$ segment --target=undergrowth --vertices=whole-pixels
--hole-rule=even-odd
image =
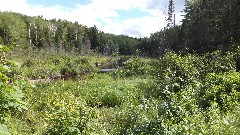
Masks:
[[[239,102],[240,98],[240,73],[237,71],[238,53],[222,53],[218,51],[200,56],[196,55],[187,55],[183,56],[172,52],[168,52],[162,57],[157,60],[149,59],[143,59],[135,56],[129,59],[123,66],[113,72],[105,73],[97,73],[97,67],[94,67],[94,63],[98,60],[103,62],[108,60],[99,56],[86,56],[82,57],[70,56],[51,56],[41,59],[32,58],[21,60],[22,68],[15,73],[21,73],[30,79],[36,73],[36,77],[44,78],[58,74],[69,73],[75,73],[82,79],[71,79],[67,80],[62,78],[57,80],[39,82],[35,84],[34,88],[25,90],[24,100],[28,109],[21,112],[15,112],[6,125],[12,134],[47,134],[51,135],[56,134],[120,134],[230,134],[239,134],[240,124]],[[42,70],[49,71],[48,73],[42,71],[36,72],[37,68],[41,68],[43,66]],[[83,73],[85,69],[91,69],[88,74]],[[34,72],[29,73],[30,69]]]

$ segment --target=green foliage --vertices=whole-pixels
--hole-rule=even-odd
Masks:
[[[120,54],[129,55],[133,54],[137,46],[141,43],[139,39],[126,36],[122,35],[117,35],[105,33],[101,31],[95,26],[89,28],[80,24],[77,22],[72,22],[65,20],[57,19],[48,20],[44,19],[43,16],[32,17],[23,15],[18,13],[8,12],[0,12],[0,43],[7,45],[18,45],[25,49],[42,49],[40,48],[49,49],[56,49],[59,53],[68,52],[73,52],[79,54],[87,54],[95,52],[105,55]]]
[[[93,56],[94,57],[76,56],[70,56],[62,55],[58,56],[54,55],[44,56],[41,54],[37,54],[36,53],[37,57],[42,57],[42,58],[27,57],[27,58],[23,60],[21,58],[22,68],[18,71],[20,72],[25,76],[32,79],[45,79],[49,78],[53,79],[68,78],[76,78],[83,75],[88,74],[96,69],[94,66],[94,62],[97,58]],[[104,60],[99,60],[100,62],[106,60],[106,58],[99,58]]]
[[[79,81],[68,81],[44,82],[36,84],[36,88],[33,90],[28,92],[28,103],[31,104],[31,108],[29,108],[29,112],[23,120],[31,121],[32,132],[38,134],[81,134],[98,133],[103,131],[103,128],[109,132],[113,129],[113,125],[109,125],[109,123],[115,123],[116,121],[114,116],[115,112],[107,111],[113,109],[115,111],[118,107],[122,106],[122,103],[129,102],[136,102],[136,97],[140,96],[140,92],[136,89],[136,85],[142,80],[130,79],[122,79],[114,80],[110,75],[98,74],[94,74],[89,76],[83,80]],[[100,111],[105,109],[106,111]]]
[[[199,133],[206,134],[223,134],[226,129],[228,134],[236,133],[238,131],[236,125],[232,123],[233,119],[229,119],[231,111],[235,109],[239,102],[239,73],[234,71],[234,66],[235,62],[231,54],[221,55],[217,52],[213,53],[208,57],[210,55],[200,56],[191,55],[181,56],[170,52],[158,60],[152,68],[154,70],[152,73],[154,80],[143,81],[138,87],[142,90],[148,104],[147,105],[140,102],[136,104],[131,104],[132,109],[121,112],[121,118],[127,118],[119,121],[123,121],[123,123],[118,125],[116,132],[124,134],[155,134],[153,133],[163,134],[167,133],[172,134],[195,134]],[[147,117],[153,118],[148,121],[140,121],[143,120],[147,120],[141,116],[144,115],[145,110],[139,110],[138,106],[148,106],[147,113],[148,113]],[[155,112],[153,116],[151,116],[152,108]],[[233,126],[230,131],[231,124]]]
[[[0,124],[0,134],[5,135],[10,135],[10,134],[6,125],[4,124]]]
[[[26,39],[27,36],[26,25],[22,19],[14,13],[2,12],[0,14],[0,44],[9,45],[22,45],[26,44],[27,40]]]
[[[104,93],[100,100],[102,105],[106,107],[114,107],[120,105],[122,101],[120,100],[122,100],[120,96],[122,96],[122,95],[116,92],[110,91],[106,91],[108,92]]]
[[[199,73],[194,63],[195,59],[195,56],[190,56],[192,55],[180,57],[181,56],[171,52],[167,53],[164,57],[160,58],[159,62],[156,63],[155,68],[153,73],[155,77],[157,83],[159,87],[159,91],[153,91],[153,96],[161,97],[162,98],[166,97],[167,98],[171,97],[171,93],[177,93],[182,91],[183,90],[187,90],[192,85],[198,81]]]
[[[93,66],[91,65],[90,64],[88,59],[86,58],[76,58],[64,57],[62,58],[63,64],[61,66],[60,71],[61,75],[68,76],[81,75],[85,73],[89,73],[93,70]]]
[[[176,26],[167,28],[153,34],[148,38],[133,38],[122,35],[117,36],[99,31],[96,26],[88,28],[79,24],[63,20],[45,20],[41,17],[30,17],[14,13],[0,12],[0,43],[10,45],[10,44],[23,46],[29,50],[24,52],[28,55],[21,55],[20,52],[9,54],[14,59],[19,60],[22,65],[20,70],[17,63],[6,58],[4,53],[10,49],[0,44],[0,134],[73,134],[167,134],[239,134],[240,124],[240,108],[239,104],[240,96],[240,73],[236,72],[240,70],[239,39],[240,22],[239,17],[239,2],[231,0],[222,1],[198,0],[196,1],[186,1],[186,15],[181,26]],[[131,55],[135,53],[142,56],[161,57],[157,60],[140,58],[135,56],[131,57],[123,66],[111,74],[96,74],[97,68],[94,63],[104,63],[110,58],[99,56],[81,56],[76,54],[88,53],[93,51],[106,55],[115,54]],[[26,89],[30,85],[19,75],[20,73],[29,79],[37,80],[44,78],[42,82],[37,82],[35,89]],[[169,26],[173,23],[173,1],[170,0],[169,13]],[[165,50],[172,50],[179,53],[169,52]],[[43,48],[39,52],[36,48]]]
[[[203,57],[203,61],[205,64],[205,69],[204,67],[200,67],[203,68],[201,69],[206,71],[206,73],[221,73],[231,71],[235,71],[236,69],[236,62],[234,61],[234,57],[232,53],[227,52],[226,54],[221,54],[221,52],[220,51],[216,51],[214,52],[209,54],[205,54]]]
[[[233,52],[233,56],[234,60],[236,63],[236,71],[240,71],[240,47],[236,47],[238,48]]]
[[[117,124],[115,126],[115,134],[162,134],[164,129],[163,128],[161,124],[161,119],[158,114],[157,105],[158,107],[158,102],[155,100],[149,100],[142,98],[139,103],[133,103],[129,102],[124,104],[121,108],[121,109],[116,115]]]
[[[18,67],[18,63],[15,62],[7,59],[6,57],[5,59],[5,52],[9,50],[6,46],[2,45],[0,45],[0,104],[1,102],[0,111],[0,133],[3,134],[9,134],[8,131],[6,124],[8,120],[12,113],[14,114],[15,111],[23,112],[22,111],[27,109],[26,104],[27,103],[23,101],[24,94],[23,90],[27,87],[29,86],[27,82],[20,77],[19,75],[15,74],[14,73],[15,68]]]
[[[200,81],[205,78],[208,73],[222,73],[235,70],[235,62],[232,54],[228,53],[225,55],[220,54],[220,52],[214,52],[210,54],[207,54],[203,56],[189,55],[183,56],[170,52],[169,51],[164,57],[160,58],[158,62],[155,63],[155,67],[153,71],[153,74],[156,81],[155,85],[159,85],[159,91],[153,91],[152,95],[155,96],[161,96],[161,98],[172,95],[169,93],[176,93],[180,92],[184,90],[188,90],[189,87],[195,87],[196,83]]]
[[[116,107],[121,105],[124,101],[129,100],[128,97],[130,96],[125,92],[132,91],[130,95],[131,95],[135,92],[134,91],[131,87],[132,86],[133,88],[134,84],[128,84],[132,81],[126,82],[121,79],[118,79],[116,80],[112,78],[108,75],[93,75],[93,78],[89,79],[86,81],[82,81],[81,83],[81,87],[79,87],[79,91],[76,92],[76,95],[83,96],[88,105],[94,107]],[[118,85],[121,84],[122,84],[122,86]]]
[[[53,93],[52,96],[48,97],[48,100],[45,105],[48,111],[46,118],[50,121],[45,134],[56,134],[73,135],[78,134],[87,133],[88,129],[87,125],[94,116],[94,112],[91,110],[85,107],[85,105],[84,101],[71,95],[68,94],[70,93],[61,93],[61,95],[57,94],[58,93]]]
[[[87,134],[87,132],[92,132],[91,128],[92,120],[94,120],[96,116],[94,109],[87,106],[85,100],[82,99],[82,97],[74,95],[74,91],[77,90],[77,83],[72,84],[72,83],[65,82],[64,86],[61,81],[53,83],[49,83],[45,82],[46,83],[37,84],[35,89],[29,92],[28,102],[32,105],[26,119],[31,122],[31,128],[33,129],[33,133],[40,134]]]
[[[35,89],[27,91],[26,101],[30,105],[28,110],[18,115],[9,123],[8,130],[11,131],[15,129],[16,133],[23,134],[127,134],[225,134],[237,134],[239,131],[239,98],[240,74],[235,69],[236,59],[238,55],[234,53],[228,53],[214,52],[199,56],[197,55],[180,55],[172,52],[168,52],[162,57],[158,59],[145,59],[134,56],[115,72],[103,74],[95,73],[97,70],[91,70],[90,74],[81,75],[82,69],[86,69],[95,65],[95,62],[104,63],[108,58],[88,56],[81,57],[56,55],[48,57],[41,57],[41,60],[34,58],[21,61],[26,64],[21,68],[29,69],[27,71],[33,70],[40,65],[44,67],[43,71],[51,69],[53,74],[60,74],[65,67],[67,75],[75,71],[82,78],[77,80],[72,79],[68,80],[63,79],[59,80],[44,81],[37,83]],[[21,126],[21,130],[17,130],[15,126],[10,126],[14,123]]]
[[[238,92],[240,91],[239,85],[240,87],[240,74],[237,72],[227,72],[223,74],[209,73],[206,77],[198,94],[198,99],[200,107],[201,107],[205,108],[210,106],[211,102],[213,102],[215,101],[221,109],[228,110],[232,110],[230,109],[236,105],[239,102],[240,96]]]
[[[125,62],[122,69],[119,69],[113,73],[113,76],[125,77],[136,76],[140,76],[138,75],[142,76],[147,75],[151,72],[151,63],[152,65],[151,61],[139,58],[138,56],[135,56],[131,58]]]
[[[230,48],[228,44],[230,39],[233,38],[239,42],[239,34],[235,31],[239,31],[240,27],[238,24],[240,19],[236,19],[238,14],[236,14],[239,10],[239,1],[224,0],[226,1],[210,1],[198,0],[196,1],[186,1],[186,6],[184,10],[186,15],[183,21],[182,27],[182,31],[181,36],[183,44],[182,45],[182,49],[191,52],[196,51],[197,53],[201,53],[212,52],[218,49],[225,51],[229,51]]]

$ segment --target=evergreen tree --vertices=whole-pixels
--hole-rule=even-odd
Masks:
[[[167,28],[169,28],[173,26],[174,28],[175,24],[175,20],[174,7],[175,9],[174,5],[173,0],[169,0],[168,11],[168,15],[166,20],[167,22]]]

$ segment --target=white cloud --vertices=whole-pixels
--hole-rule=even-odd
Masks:
[[[77,21],[81,24],[89,26],[89,27],[95,25],[101,30],[108,33],[119,34],[125,34],[131,36],[135,36],[139,37],[148,36],[153,33],[159,30],[166,25],[165,18],[163,13],[165,8],[166,0],[90,0],[88,5],[82,5],[78,4],[74,7],[70,8],[71,7],[65,7],[57,5],[49,7],[42,5],[32,5],[28,4],[26,0],[0,0],[0,11],[10,11],[17,12],[28,15],[33,16],[41,15],[48,19],[57,18],[65,19],[71,21]],[[117,10],[122,10],[129,11],[132,9],[138,9],[144,12],[149,14],[146,16],[124,20],[119,20],[119,15]],[[182,8],[181,4],[179,1],[175,6],[178,11],[176,18],[177,22],[181,20],[179,14],[179,9]],[[104,22],[104,24],[101,23],[97,20],[100,20]]]
[[[92,7],[94,9],[99,9],[116,10],[129,10],[133,8],[143,8],[145,3],[146,3],[150,0],[140,0],[142,1],[136,0],[90,0],[91,3],[88,6]]]
[[[27,0],[0,0],[0,10],[3,11],[7,11],[22,12],[24,8],[25,11],[29,10],[29,6],[26,1]]]

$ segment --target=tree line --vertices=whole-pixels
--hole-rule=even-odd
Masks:
[[[0,44],[9,45],[18,45],[23,47],[21,48],[55,48],[59,50],[70,51],[74,51],[78,53],[86,53],[93,52],[100,53],[106,55],[121,54],[125,55],[129,55],[133,54],[136,48],[135,47],[140,43],[140,39],[130,37],[123,35],[117,35],[106,33],[99,30],[96,26],[90,27],[84,26],[75,21],[74,23],[66,20],[56,19],[47,20],[40,16],[31,17],[17,13],[11,12],[0,12]]]
[[[116,54],[127,55],[133,55],[139,49],[142,55],[152,57],[158,57],[163,55],[168,50],[174,51],[178,53],[196,53],[201,54],[215,51],[216,50],[220,50],[224,52],[235,50],[239,43],[240,31],[240,1],[236,0],[185,0],[184,18],[181,25],[175,25],[174,4],[174,0],[169,0],[168,13],[166,18],[167,22],[166,27],[161,30],[151,34],[150,37],[140,38],[136,38],[120,35],[109,34],[99,30],[96,26],[90,27],[64,20],[58,19],[46,20],[41,16],[31,17],[17,13],[9,12],[0,12],[0,43],[7,45],[20,45],[24,47],[44,48],[45,47],[54,47],[60,50],[65,50],[69,51],[73,50],[80,53],[87,53],[92,51],[106,55],[112,55]]]
[[[240,41],[240,1],[238,0],[186,0],[184,12],[185,12],[184,18],[181,25],[175,26],[175,18],[173,18],[174,10],[173,1],[169,0],[168,14],[167,21],[168,22],[167,27],[155,33],[151,34],[150,38],[144,38],[142,43],[140,47],[142,51],[155,57],[164,54],[168,50],[174,51],[178,53],[184,53],[182,54],[191,53],[195,53],[200,54],[209,53],[217,50],[221,50],[223,52],[236,50],[237,47]]]

